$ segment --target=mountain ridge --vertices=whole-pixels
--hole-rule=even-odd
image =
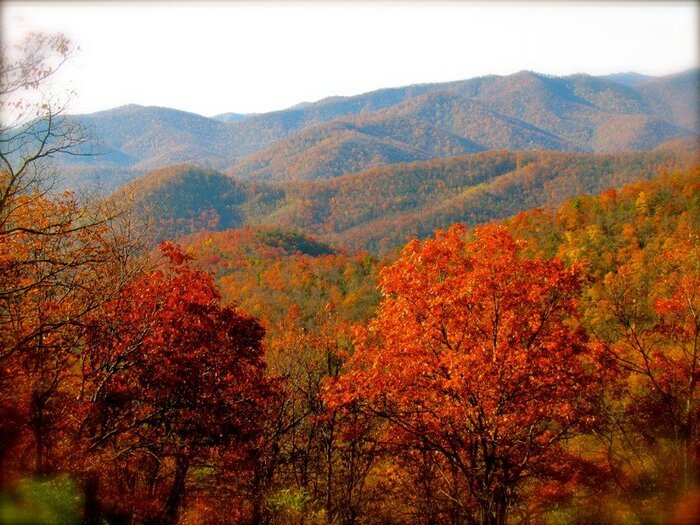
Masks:
[[[235,117],[230,122],[207,117],[169,108],[132,104],[92,114],[71,116],[87,128],[110,155],[64,166],[66,172],[76,174],[73,183],[87,176],[91,165],[94,172],[116,169],[142,171],[183,162],[218,169],[239,177],[259,177],[270,180],[289,180],[297,177],[328,178],[378,165],[442,157],[489,149],[609,152],[650,149],[672,138],[697,135],[699,128],[697,115],[699,72],[698,68],[671,75],[641,80],[631,85],[585,74],[557,77],[524,70],[512,75],[488,75],[465,80],[381,89],[350,97],[331,97],[268,113]],[[358,134],[339,134],[338,128],[349,124],[359,127]],[[274,166],[274,170],[260,173],[249,166],[257,164]]]

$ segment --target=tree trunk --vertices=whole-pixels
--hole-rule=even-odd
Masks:
[[[83,525],[102,525],[101,511],[97,495],[99,486],[99,476],[94,472],[89,472],[84,480],[83,491],[84,496],[83,519]]]
[[[160,522],[165,525],[175,525],[178,521],[180,509],[182,505],[185,496],[186,478],[189,467],[189,459],[181,456],[176,457],[176,468],[175,477],[172,485],[162,513],[162,518]]]

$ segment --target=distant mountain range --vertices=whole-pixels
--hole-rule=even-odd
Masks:
[[[615,82],[622,84],[626,86],[633,86],[652,79],[655,77],[634,72],[622,72],[624,73],[619,73],[601,76],[599,78]]]
[[[211,118],[218,121],[231,123],[232,122],[237,122],[249,117],[253,115],[235,113],[229,112],[230,113],[225,113],[212,116]]]
[[[154,168],[185,162],[203,168],[214,168],[237,178],[267,181],[292,181],[333,178],[379,166],[457,156],[493,149],[524,150],[556,150],[572,152],[615,152],[648,150],[675,137],[693,137],[700,131],[698,112],[700,70],[694,69],[678,74],[653,78],[631,72],[601,77],[578,75],[555,77],[525,71],[507,76],[488,76],[453,82],[384,89],[352,97],[333,97],[275,112],[253,115],[227,113],[210,118],[173,109],[132,105],[92,114],[71,117],[81,123],[96,141],[100,156],[78,158],[63,166],[67,178],[63,185],[100,184],[108,189]]]
[[[699,162],[694,139],[675,139],[654,150],[646,152],[595,154],[590,153],[489,151],[448,158],[372,167],[355,173],[322,180],[299,180],[281,183],[231,177],[217,171],[184,164],[158,169],[129,183],[119,191],[139,198],[144,213],[157,218],[161,236],[176,237],[204,230],[222,230],[248,225],[271,225],[300,230],[339,247],[385,251],[403,243],[413,236],[423,237],[431,235],[434,229],[458,222],[476,224],[506,217],[537,206],[556,206],[572,197],[655,177],[659,173],[687,169]]]

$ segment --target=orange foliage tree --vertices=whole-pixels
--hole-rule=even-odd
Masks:
[[[31,34],[19,48],[16,58],[10,57],[4,48],[0,54],[0,386],[0,485],[10,472],[33,470],[43,474],[56,470],[69,451],[67,435],[75,392],[75,367],[85,318],[129,280],[135,269],[133,264],[138,249],[126,216],[111,203],[101,199],[83,203],[74,194],[50,195],[49,190],[56,173],[52,168],[51,159],[61,154],[84,154],[86,138],[79,126],[64,117],[62,102],[44,94],[44,85],[71,53],[72,45],[63,35]]]
[[[627,472],[623,489],[644,493],[644,486],[653,482],[658,488],[653,496],[667,495],[673,497],[679,492],[687,491],[698,479],[700,471],[700,440],[698,426],[700,411],[700,244],[696,230],[675,233],[654,250],[637,250],[627,262],[608,274],[591,291],[591,305],[587,313],[591,327],[622,374],[627,395],[623,400],[616,429],[622,429],[625,442],[636,443],[635,454],[621,455],[615,459]],[[631,458],[639,458],[642,450],[654,450],[655,465],[650,473],[649,465]],[[629,474],[637,470],[636,479]]]
[[[519,502],[525,482],[560,480],[558,492],[564,491],[582,462],[566,451],[565,440],[594,420],[595,404],[594,372],[599,361],[575,321],[575,298],[582,284],[575,268],[566,270],[558,260],[523,260],[520,256],[521,246],[500,226],[478,228],[473,241],[467,241],[465,227],[457,225],[424,242],[413,241],[405,247],[398,262],[383,271],[380,280],[384,296],[377,317],[358,338],[351,371],[330,387],[327,395],[332,406],[356,405],[388,422],[386,440],[400,448],[426,452],[435,459],[432,468],[443,481],[441,491],[449,496],[444,518],[454,523],[470,520],[482,524],[505,524],[510,510]],[[551,484],[539,483],[540,492],[554,496]]]

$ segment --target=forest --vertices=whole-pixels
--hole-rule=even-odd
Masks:
[[[696,141],[680,140],[665,145],[663,149],[642,152],[607,154],[490,151],[449,158],[379,166],[329,179],[276,183],[230,177],[220,172],[187,164],[158,169],[128,183],[117,191],[121,198],[135,200],[138,215],[153,222],[160,238],[174,238],[206,230],[223,230],[249,225],[277,226],[306,232],[334,245],[353,250],[365,250],[386,254],[414,237],[426,238],[437,228],[445,228],[458,221],[473,225],[507,217],[538,206],[557,207],[568,199],[584,193],[595,193],[636,181],[652,178],[661,171],[672,172],[690,169],[697,161]]]
[[[57,155],[80,155],[88,139],[60,107],[31,99],[70,51],[66,37],[37,35],[14,62],[3,60],[1,109],[19,115],[13,123],[3,118],[0,145],[0,523],[123,524],[444,524],[452,525],[693,523],[700,500],[700,169],[696,154],[668,160],[663,153],[597,158],[568,154],[488,152],[479,157],[399,166],[395,187],[416,199],[463,198],[460,170],[480,180],[485,166],[531,176],[525,188],[555,172],[574,184],[605,169],[607,188],[542,203],[523,198],[525,212],[511,208],[453,224],[449,213],[402,237],[388,227],[382,251],[335,243],[323,234],[352,224],[368,210],[348,205],[356,174],[317,184],[319,194],[332,182],[335,207],[322,228],[305,230],[303,224],[230,222],[218,228],[220,217],[193,214],[198,226],[167,230],[129,192],[103,196],[51,191]],[[223,200],[234,182],[197,172],[199,190]],[[432,172],[419,193],[400,172]],[[372,168],[377,186],[391,184],[385,168]],[[406,211],[399,200],[385,210]],[[499,180],[502,192],[508,195],[508,180]]]

